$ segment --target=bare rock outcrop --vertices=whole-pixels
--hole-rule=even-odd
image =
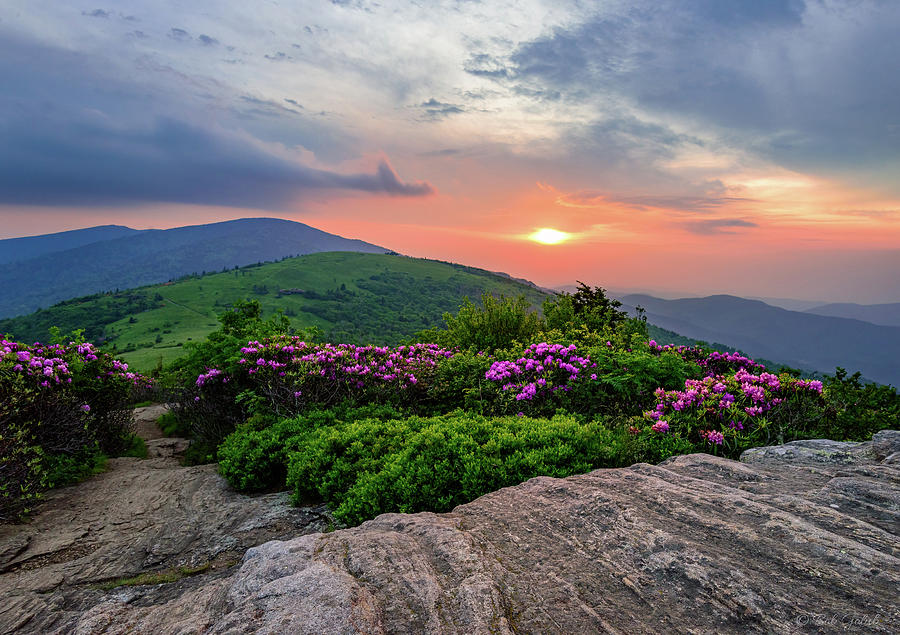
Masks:
[[[99,589],[97,584],[149,572],[204,569],[204,581],[214,579],[239,561],[248,548],[276,538],[287,538],[327,529],[332,523],[325,507],[297,508],[290,505],[286,492],[250,497],[232,491],[213,465],[182,467],[177,456],[188,444],[185,440],[160,438],[158,434],[147,434],[148,459],[125,458],[111,459],[108,471],[77,485],[51,491],[27,523],[0,526],[0,632],[67,632],[86,609],[111,596]],[[175,590],[193,588],[200,580],[191,580],[162,589],[120,590],[113,596],[148,601],[171,600]],[[138,426],[152,432],[152,422],[162,411],[150,407],[138,413]]]
[[[123,593],[109,595],[66,626],[75,632],[262,633],[697,633],[896,632],[900,629],[900,495],[900,433],[883,431],[867,444],[802,442],[748,452],[743,463],[701,454],[676,457],[658,466],[642,464],[562,479],[538,478],[482,497],[447,514],[386,514],[356,528],[271,542],[249,549],[233,572],[183,585],[175,595],[140,600]]]

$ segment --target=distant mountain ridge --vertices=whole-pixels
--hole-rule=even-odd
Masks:
[[[92,228],[75,233],[70,242],[49,235],[11,240],[27,242],[13,244],[12,255],[20,254],[22,244],[29,244],[45,250],[37,256],[0,264],[0,317],[21,315],[66,299],[107,291],[163,282],[193,273],[208,272],[292,256],[329,251],[348,251],[368,253],[386,253],[385,248],[358,240],[344,238],[297,222],[271,218],[252,218],[162,230],[143,230]],[[88,238],[106,234],[115,237],[84,243]],[[46,251],[52,243],[66,248],[55,251]],[[3,254],[6,241],[1,241],[0,249]],[[79,239],[83,244],[72,247]]]
[[[805,313],[836,317],[841,317],[861,320],[879,325],[900,327],[900,303],[894,303],[867,305],[862,305],[854,303],[832,303],[805,309]]]
[[[99,242],[123,237],[140,233],[145,230],[138,230],[118,225],[106,225],[42,235],[0,240],[0,264],[32,259],[50,253],[68,250]]]
[[[764,357],[802,368],[832,373],[838,365],[851,371],[860,370],[864,376],[882,383],[900,384],[900,327],[878,325],[859,320],[788,310],[772,306],[760,301],[726,295],[666,300],[647,295],[633,294],[620,298],[626,308],[633,311],[636,306],[644,307],[649,322],[688,337],[713,342],[721,342],[741,349],[751,356]]]

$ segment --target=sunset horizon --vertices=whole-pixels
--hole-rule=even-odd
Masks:
[[[109,7],[19,2],[0,24],[2,90],[0,141],[0,239],[110,224],[160,229],[249,217],[279,217],[416,256],[470,264],[554,287],[580,280],[605,287],[703,295],[713,293],[843,302],[900,302],[900,78],[895,68],[900,5],[880,2],[779,2],[553,3],[389,3],[341,2],[292,8],[267,5],[256,12],[231,2],[211,12],[134,0]]]

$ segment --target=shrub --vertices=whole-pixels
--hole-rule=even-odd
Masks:
[[[156,420],[156,423],[165,437],[185,437],[189,436],[190,430],[190,424],[178,418],[174,412],[167,411]]]
[[[2,339],[0,343],[0,521],[14,520],[26,512],[45,488],[71,482],[95,471],[101,454],[115,455],[124,451],[131,442],[132,411],[130,407],[133,389],[146,383],[146,379],[128,371],[127,365],[99,352],[90,344],[78,343],[44,345],[37,343],[31,346]]]
[[[621,442],[616,434],[598,422],[584,423],[572,416],[558,416],[548,420],[519,417],[489,418],[457,411],[441,417],[382,421],[366,420],[325,427],[311,432],[289,457],[287,481],[297,501],[319,496],[335,508],[335,516],[346,523],[355,524],[384,512],[446,511],[485,493],[541,475],[562,477],[613,464]]]
[[[312,407],[328,407],[345,401],[355,404],[375,403],[414,407],[425,397],[436,373],[438,362],[454,354],[433,344],[419,344],[411,346],[387,347],[324,344],[316,345],[305,342],[298,336],[278,336],[259,341],[251,341],[240,349],[241,356],[232,375],[217,369],[209,369],[196,378],[194,398],[178,404],[177,415],[193,420],[195,437],[204,438],[200,433],[207,432],[208,438],[217,442],[241,420],[254,413],[267,413],[283,417],[296,415]],[[221,404],[225,400],[235,405],[226,417]],[[196,421],[208,422],[199,430]]]
[[[465,349],[471,348],[477,351],[491,352],[509,348],[517,343],[527,344],[544,329],[543,321],[538,313],[531,309],[531,303],[523,296],[512,298],[502,297],[498,299],[489,293],[483,293],[481,308],[466,298],[456,315],[446,313],[443,317],[448,327],[439,340],[446,346],[455,346]]]
[[[598,414],[609,415],[637,414],[652,402],[654,389],[659,386],[677,386],[697,371],[695,366],[675,355],[655,356],[646,350],[615,349],[611,344],[581,349],[574,344],[551,344],[544,342],[528,346],[518,359],[494,361],[486,374],[486,379],[499,385],[506,399],[501,399],[497,412],[509,414],[516,413],[550,415],[558,409],[594,416]]]
[[[333,409],[323,410],[313,410],[295,418],[282,420],[266,425],[263,418],[252,418],[227,437],[218,449],[219,471],[236,490],[250,492],[285,488],[289,452],[299,447],[311,431],[324,427],[336,425],[341,422],[362,419],[388,420],[402,416],[401,412],[389,406],[373,405],[357,408],[343,404]]]
[[[601,287],[593,288],[579,281],[575,294],[560,293],[554,298],[545,301],[542,308],[548,329],[569,333],[582,328],[590,332],[605,335],[613,333],[629,320],[627,312],[620,310],[622,302],[606,297],[606,291]],[[641,334],[646,338],[646,327]],[[639,323],[644,324],[646,320],[640,319]]]
[[[830,415],[816,431],[816,434],[825,438],[858,440],[859,441],[870,439],[874,432],[896,426],[900,418],[900,395],[894,387],[869,383],[863,383],[859,372],[849,376],[843,368],[837,368],[834,376],[826,376],[823,391]]]
[[[705,445],[710,451],[736,457],[746,448],[810,437],[811,432],[822,426],[822,420],[828,416],[822,394],[822,381],[796,379],[785,373],[779,376],[764,372],[757,375],[742,368],[730,375],[711,375],[699,380],[687,380],[683,390],[667,391],[661,388],[656,391],[657,407],[644,414],[645,424],[653,433],[678,437],[699,445]]]
[[[45,473],[44,477],[46,487],[50,488],[61,487],[77,483],[89,477],[104,472],[107,467],[107,457],[98,451],[96,448],[86,448],[75,454],[67,454],[45,455],[42,462]]]

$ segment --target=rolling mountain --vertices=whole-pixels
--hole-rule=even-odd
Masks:
[[[860,320],[879,325],[900,327],[900,303],[865,305],[850,303],[833,303],[810,308],[805,310],[806,313],[836,317],[841,317]]]
[[[218,326],[217,316],[238,300],[249,298],[259,300],[266,316],[282,309],[295,327],[316,326],[331,341],[362,343],[397,344],[421,330],[442,324],[443,313],[456,311],[465,295],[475,300],[485,291],[510,296],[524,295],[536,306],[548,295],[530,283],[521,282],[504,275],[456,264],[384,254],[332,252],[314,254],[178,280],[173,282],[70,300],[26,316],[0,320],[0,334],[7,333],[22,341],[46,340],[50,326],[57,326],[64,332],[84,327],[86,339],[102,342],[140,371],[152,368],[161,360],[167,363],[181,354],[184,342],[202,339]]]
[[[106,225],[89,228],[36,236],[0,240],[0,264],[32,259],[50,253],[68,250],[99,242],[138,234],[142,231],[118,225]]]
[[[9,242],[13,242],[12,249],[0,252],[20,259],[0,264],[0,317],[21,315],[66,299],[119,289],[124,289],[171,280],[188,274],[215,271],[292,256],[327,251],[344,251],[384,253],[387,249],[361,241],[343,238],[297,222],[268,218],[255,218],[162,230],[131,230],[127,228],[100,228],[0,242],[0,250]],[[41,254],[21,260],[22,246],[31,244]],[[113,234],[105,239],[89,242],[90,238]],[[75,233],[65,240],[57,237]],[[61,247],[56,251],[48,251],[54,246]],[[80,239],[83,244],[71,246]]]
[[[883,383],[900,384],[900,327],[877,325],[858,320],[793,311],[771,306],[763,302],[725,295],[673,300],[665,300],[645,295],[630,295],[620,298],[626,307],[643,306],[651,323],[688,337],[713,342],[723,342],[741,349],[751,356],[768,358],[797,367],[832,373],[838,365],[852,372],[859,370],[868,378]]]

